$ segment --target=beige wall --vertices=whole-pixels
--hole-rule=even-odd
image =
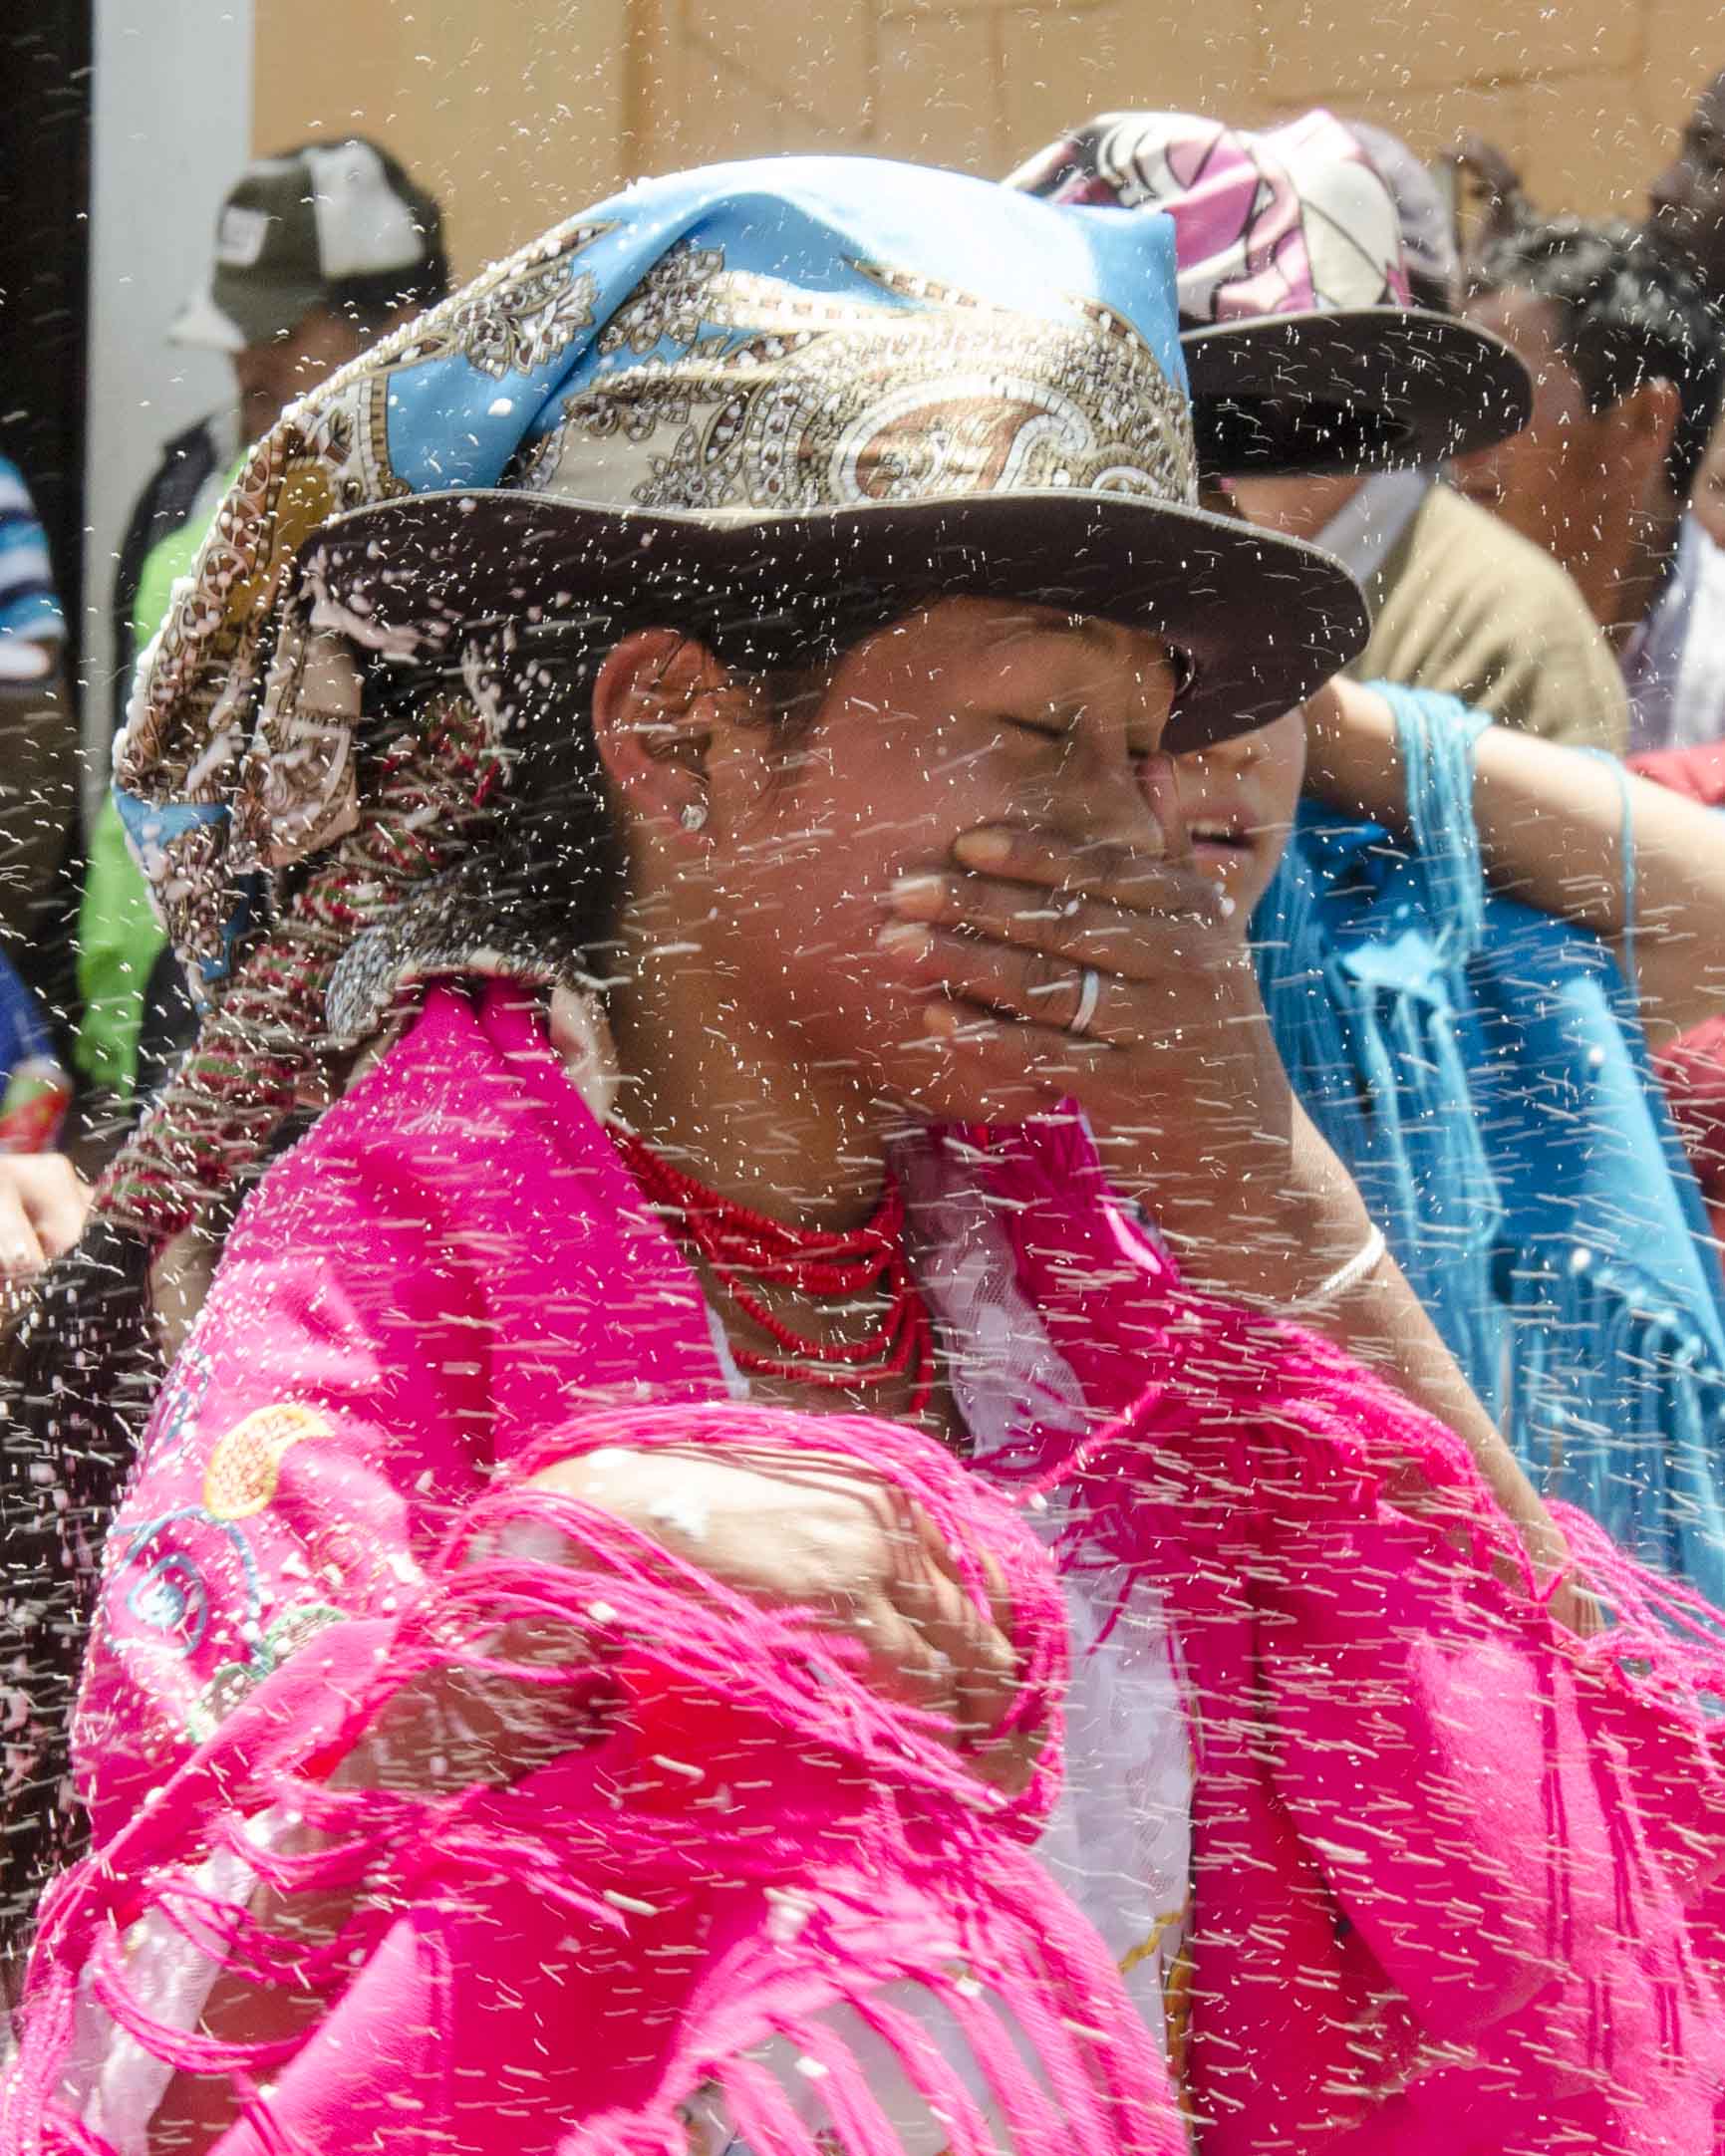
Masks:
[[[631,0],[255,0],[253,148],[268,151],[323,134],[366,132],[393,148],[444,202],[452,257],[462,274],[531,237],[568,211],[613,190],[625,174],[631,122]]]
[[[1256,123],[1322,103],[1384,124],[1430,155],[1473,127],[1512,152],[1544,206],[1635,211],[1701,82],[1725,63],[1725,0],[1192,0],[1180,9],[1149,0],[256,0],[255,146],[268,149],[316,133],[360,127],[386,140],[445,195],[457,267],[468,270],[635,173],[723,157],[827,146],[922,158],[997,176],[1067,124],[1097,110],[1139,106],[1207,109]]]

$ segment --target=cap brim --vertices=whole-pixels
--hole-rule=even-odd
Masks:
[[[239,325],[216,304],[210,291],[206,288],[185,306],[167,330],[167,341],[178,345],[233,354],[245,349],[246,339]]]
[[[1122,495],[1058,491],[847,506],[816,513],[738,519],[594,507],[500,489],[399,498],[330,520],[305,546],[300,569],[380,644],[393,632],[433,629],[436,644],[453,645],[462,625],[500,618],[522,623],[529,643],[555,635],[559,620],[597,611],[663,604],[743,625],[762,665],[808,656],[811,618],[838,632],[880,622],[931,598],[964,595],[1018,599],[1158,633],[1186,654],[1192,670],[1166,740],[1178,752],[1264,725],[1302,700],[1364,648],[1369,624],[1360,590],[1339,563],[1319,549],[1202,511]]]
[[[1356,470],[1431,463],[1503,440],[1524,428],[1532,413],[1532,384],[1524,363],[1504,341],[1470,324],[1427,311],[1386,307],[1347,311],[1309,311],[1263,317],[1184,331],[1180,339],[1190,382],[1201,467],[1209,474]]]
[[[168,331],[169,341],[233,354],[252,347],[268,345],[292,333],[308,314],[328,300],[328,291],[319,285],[294,282],[259,283],[234,277],[230,281],[225,305],[213,286],[204,290],[182,312]]]

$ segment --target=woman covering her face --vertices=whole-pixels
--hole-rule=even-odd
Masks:
[[[1325,1338],[1182,1281],[1169,1241],[1206,1253],[1205,1278],[1364,1335],[1407,1299],[1330,1162],[1305,1158],[1241,944],[1183,820],[1168,757],[1286,712],[1358,644],[1358,596],[1327,558],[1197,511],[1167,244],[947,175],[851,160],[776,160],[652,182],[571,222],[295,408],[246,470],[142,685],[120,764],[131,828],[211,1005],[196,1052],[105,1189],[96,1233],[42,1302],[39,1544],[75,1558],[103,1519],[103,1386],[143,1381],[120,1324],[152,1249],[158,1288],[240,1173],[318,1111],[241,1209],[109,1524],[71,1751],[92,1847],[42,1898],[6,2114],[10,2147],[140,2152],[379,2146],[446,2151],[1529,2150],[1698,2145],[1720,2086],[1719,2011],[1700,1916],[1718,1868],[1703,1646],[1654,1629],[1640,1574],[1598,1544],[1589,1571],[1635,1628],[1566,1626],[1561,1544],[1459,1405],[1446,1428]],[[54,1644],[75,1627],[75,1585],[19,1601],[17,1779],[53,1793]],[[1437,1392],[1423,1344],[1395,1338],[1396,1370]]]

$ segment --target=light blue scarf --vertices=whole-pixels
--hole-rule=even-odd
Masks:
[[[1355,1177],[1372,1215],[1457,1359],[1541,1488],[1579,1503],[1635,1552],[1725,1603],[1725,1294],[1702,1204],[1651,1068],[1633,999],[1610,952],[1595,937],[1486,891],[1472,806],[1473,743],[1487,721],[1449,697],[1376,683],[1393,707],[1408,790],[1412,846],[1304,803],[1287,856],[1253,923],[1261,980],[1279,1049],[1307,1112]]]

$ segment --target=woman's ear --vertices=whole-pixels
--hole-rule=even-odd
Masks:
[[[1643,505],[1666,492],[1665,465],[1670,445],[1681,414],[1681,397],[1676,385],[1660,377],[1647,380],[1610,409],[1613,429],[1630,472],[1634,501]]]
[[[611,650],[595,678],[591,702],[595,741],[608,777],[637,817],[666,836],[673,830],[692,836],[704,830],[712,810],[709,757],[713,733],[713,700],[733,691],[730,675],[703,643],[667,627],[630,633]]]

